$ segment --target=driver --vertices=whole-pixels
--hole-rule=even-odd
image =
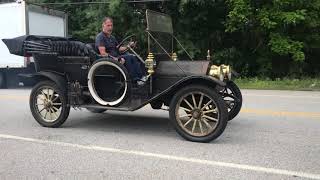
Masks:
[[[127,47],[121,46],[119,48],[119,44],[116,39],[112,34],[113,26],[113,21],[111,17],[106,17],[103,19],[102,26],[102,32],[101,32],[96,36],[95,45],[96,47],[99,51],[100,55],[110,57],[115,60],[117,60],[125,66],[134,82],[135,82],[139,85],[143,85],[145,83],[146,79],[142,70],[140,63],[136,57],[136,56],[130,54],[120,55],[120,53],[127,51]],[[133,47],[136,43],[130,41],[129,46]]]

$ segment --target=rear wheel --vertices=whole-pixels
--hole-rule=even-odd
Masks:
[[[227,124],[227,115],[228,117],[227,109],[223,100],[222,97],[210,88],[206,87],[207,86],[193,85],[182,89],[175,94],[170,104],[170,118],[176,130],[181,136],[190,141],[201,142],[208,142],[213,140],[220,136],[223,132]]]
[[[32,114],[36,121],[41,125],[45,127],[58,127],[62,125],[66,120],[69,114],[70,110],[70,106],[68,106],[66,93],[63,92],[54,82],[50,81],[42,81],[36,84],[32,90],[29,103]]]

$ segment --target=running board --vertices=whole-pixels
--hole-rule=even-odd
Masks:
[[[122,111],[134,111],[134,108],[127,108],[121,107],[123,108],[115,107],[110,107],[98,105],[81,105],[80,108],[96,108],[109,110]]]

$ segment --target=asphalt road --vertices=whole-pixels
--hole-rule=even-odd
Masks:
[[[320,92],[265,91],[249,90],[243,90],[244,104],[241,113],[232,121],[228,125],[224,133],[217,140],[206,144],[189,142],[181,138],[172,128],[168,119],[168,112],[161,110],[152,110],[149,106],[135,112],[108,112],[101,114],[93,114],[85,110],[72,110],[68,120],[61,128],[44,128],[37,124],[30,112],[28,102],[29,90],[0,90],[0,179],[117,179],[278,179],[320,179]]]

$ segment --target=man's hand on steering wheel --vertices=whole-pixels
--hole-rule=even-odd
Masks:
[[[118,61],[122,64],[123,64],[125,63],[125,59],[121,57],[121,58],[118,59]]]
[[[129,47],[134,48],[136,47],[137,41],[130,41],[128,44]]]
[[[118,46],[117,47],[121,53],[125,53],[126,52],[131,48],[135,48],[137,42],[133,41],[132,40],[135,35],[131,35],[126,37],[118,44]]]
[[[121,53],[124,53],[129,50],[140,60],[140,62],[144,64],[145,63],[143,59],[140,56],[133,48],[135,48],[137,43],[138,42],[136,42],[131,39],[134,39],[135,35],[130,35],[125,38],[119,43],[117,47]],[[122,46],[124,47],[121,47]]]

